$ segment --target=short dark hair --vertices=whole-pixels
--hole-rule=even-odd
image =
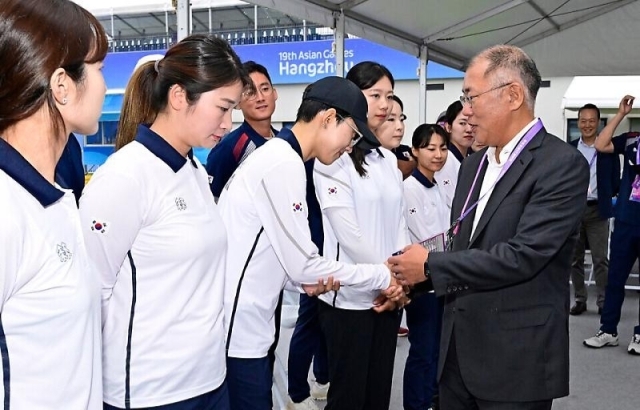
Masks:
[[[436,134],[440,135],[443,139],[445,145],[448,145],[450,139],[449,135],[440,125],[436,124],[420,124],[415,130],[412,137],[412,148],[419,149],[427,147],[429,145],[433,135]]]
[[[446,123],[452,126],[455,120],[463,109],[463,106],[460,100],[455,101],[449,105],[446,111],[445,118]]]
[[[256,72],[263,74],[268,80],[271,85],[272,85],[272,81],[270,76],[266,67],[252,60],[251,60],[244,62],[242,65],[245,70],[249,74]]]
[[[349,114],[339,109],[330,106],[322,102],[317,101],[308,99],[304,99],[300,105],[297,113],[295,122],[301,122],[308,123],[312,121],[318,114],[331,108],[335,109],[339,117],[337,122],[341,122],[344,118],[349,117]]]
[[[581,107],[578,111],[578,117],[580,117],[581,112],[584,110],[595,110],[597,114],[597,118],[600,119],[601,115],[600,109],[595,105],[590,103],[588,103]]]
[[[86,76],[85,65],[103,61],[108,51],[107,36],[102,26],[95,17],[82,7],[69,0],[50,0],[45,2],[37,0],[2,0],[0,6],[0,77],[0,133],[22,120],[31,116],[44,106],[48,108],[54,132],[60,137],[64,136],[64,120],[56,105],[49,79],[58,68],[63,68],[68,76],[77,84],[82,84]]]

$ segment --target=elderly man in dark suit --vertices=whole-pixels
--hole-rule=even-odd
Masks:
[[[578,151],[546,131],[534,114],[535,100],[541,79],[535,64],[521,49],[511,46],[495,46],[482,52],[472,60],[465,75],[461,100],[478,141],[487,147],[463,161],[452,209],[452,221],[456,221],[450,252],[430,252],[418,245],[407,247],[403,254],[389,258],[392,269],[406,285],[433,286],[437,295],[444,296],[445,304],[440,353],[439,375],[441,407],[448,410],[550,409],[554,398],[569,394],[569,343],[568,324],[570,267],[580,221],[585,207],[589,176],[587,162]]]

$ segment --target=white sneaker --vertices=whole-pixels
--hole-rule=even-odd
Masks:
[[[630,343],[628,347],[628,353],[634,355],[640,355],[640,334],[634,334]]]
[[[321,384],[315,381],[314,380],[311,384],[311,388],[310,393],[311,397],[316,400],[326,400],[330,384],[329,383],[325,384]]]
[[[617,334],[612,334],[606,333],[602,331],[598,331],[596,335],[583,341],[584,345],[591,348],[601,348],[607,346],[618,346],[619,343]],[[637,346],[640,347],[640,345]]]
[[[311,397],[306,398],[304,401],[299,403],[295,403],[290,400],[289,401],[286,407],[287,410],[319,410],[319,408],[315,403]]]

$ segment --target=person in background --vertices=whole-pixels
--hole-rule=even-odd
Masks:
[[[575,304],[570,310],[570,315],[580,315],[586,311],[588,294],[585,284],[585,272],[584,263],[586,242],[588,241],[592,260],[592,268],[594,272],[597,291],[596,305],[599,315],[603,307],[606,287],[609,262],[608,256],[609,246],[609,220],[613,215],[612,199],[618,192],[620,181],[620,163],[617,155],[597,152],[594,146],[600,122],[600,110],[594,104],[586,104],[578,110],[578,126],[582,137],[569,143],[578,149],[589,163],[590,181],[587,196],[587,206],[581,222],[580,234],[576,246],[571,273],[571,280],[574,288]]]
[[[243,113],[244,121],[241,126],[224,137],[222,141],[211,150],[207,159],[206,169],[209,176],[211,190],[216,201],[230,177],[240,164],[255,150],[278,133],[271,125],[271,119],[276,107],[276,103],[278,96],[277,91],[271,82],[270,75],[264,66],[253,61],[243,62],[243,67],[249,74],[254,87],[245,91],[238,106]]]
[[[406,116],[403,112],[404,106],[402,101],[395,93],[392,97],[393,101],[388,117],[377,130],[376,135],[382,146],[393,152],[397,159],[398,167],[402,174],[403,180],[410,176],[416,166],[416,161],[412,153],[411,147],[401,144],[402,138],[404,137]],[[404,337],[408,336],[409,330],[407,327],[399,326],[397,336]],[[400,314],[402,318],[402,311]]]
[[[404,194],[407,224],[412,243],[418,243],[446,232],[449,226],[450,212],[444,199],[444,195],[434,176],[444,165],[448,154],[449,134],[437,124],[422,124],[413,132],[412,143],[413,154],[417,160],[417,167],[409,178],[404,181]],[[405,307],[407,323],[411,330],[409,337],[410,347],[405,366],[403,381],[403,406],[405,410],[420,410],[437,408],[437,368],[439,343],[442,318],[442,303],[431,290],[423,295],[412,298],[412,302]]]
[[[272,389],[273,379],[267,352],[274,343],[275,323],[274,313],[283,287],[314,294],[322,293],[323,280],[332,275],[345,288],[372,291],[380,290],[394,302],[403,298],[402,288],[397,286],[387,267],[382,263],[353,265],[320,256],[309,231],[305,162],[316,157],[316,163],[331,164],[361,139],[376,139],[367,127],[367,103],[357,86],[344,78],[326,77],[310,85],[303,95],[296,122],[291,129],[283,129],[277,136],[247,158],[234,174],[220,195],[219,206],[222,217],[228,225],[229,245],[225,275],[225,312],[228,379],[231,403],[234,410],[272,410]],[[315,406],[309,398],[293,408],[309,409]],[[335,290],[328,280],[326,289]]]
[[[445,130],[450,134],[449,153],[444,167],[440,171],[436,173],[435,177],[440,183],[445,195],[445,199],[449,207],[451,207],[456,188],[460,166],[462,162],[471,152],[470,148],[474,140],[473,130],[468,121],[468,117],[463,112],[463,106],[460,101],[456,101],[448,106],[446,113],[446,119]]]
[[[471,152],[474,153],[478,152],[485,148],[486,147],[485,145],[480,143],[477,139],[474,138],[474,140],[470,148]]]
[[[376,137],[370,131],[347,153],[331,164],[315,164],[314,175],[316,191],[323,215],[324,241],[324,256],[333,260],[351,263],[378,263],[409,243],[404,212],[401,174],[398,169],[396,157],[386,147],[398,146],[400,139],[391,135]],[[318,312],[328,349],[330,387],[325,410],[382,410],[389,408],[397,334],[400,318],[397,305],[380,297],[380,292],[363,289],[342,288],[338,291],[320,296]],[[367,127],[379,134],[392,108],[394,79],[388,69],[380,64],[366,61],[355,65],[348,72],[346,78],[356,84],[368,102]]]
[[[620,320],[622,307],[625,295],[625,286],[634,262],[640,258],[640,132],[627,132],[613,138],[613,134],[620,123],[632,110],[635,97],[626,94],[621,100],[617,113],[607,124],[595,140],[595,148],[601,153],[612,153],[623,157],[623,169],[618,198],[614,210],[614,225],[610,245],[610,261],[608,273],[608,279],[600,322],[602,327],[594,336],[583,341],[584,345],[591,348],[599,348],[607,346],[615,346],[619,345],[618,326]],[[628,353],[634,355],[640,355],[640,324],[634,327],[632,337],[627,349]]]
[[[550,410],[555,398],[569,395],[569,281],[571,261],[586,200],[589,177],[587,163],[579,152],[545,130],[541,120],[535,117],[534,109],[541,78],[534,61],[519,48],[506,45],[489,47],[473,58],[465,74],[461,99],[464,104],[463,112],[475,131],[475,138],[488,146],[483,155],[472,155],[462,163],[451,216],[454,226],[450,229],[449,252],[431,252],[419,245],[407,246],[402,254],[387,259],[402,284],[434,289],[437,296],[444,296],[444,312],[439,358],[439,404],[445,410],[488,409]]]
[[[81,224],[74,193],[56,183],[56,169],[71,133],[92,134],[97,131],[106,88],[101,70],[108,50],[107,36],[100,22],[84,8],[69,0],[3,0],[0,4],[0,120],[0,341],[3,383],[0,389],[5,409],[51,409],[102,410],[102,389],[100,283],[83,242]]]
[[[402,100],[397,95],[393,95],[393,102],[387,119],[377,130],[376,134],[382,146],[392,151],[397,159],[398,167],[402,174],[404,180],[412,173],[416,166],[415,158],[412,155],[411,147],[401,144],[405,131],[405,124],[406,116],[403,111],[404,107]]]
[[[446,129],[447,119],[447,111],[445,110],[438,115],[436,122],[436,124],[440,126],[444,129]]]
[[[155,408],[166,410],[230,410],[225,363],[223,297],[228,231],[211,194],[205,169],[193,155],[193,147],[213,147],[232,126],[231,113],[240,100],[242,91],[253,85],[238,57],[226,41],[205,35],[191,35],[172,46],[161,60],[145,62],[136,69],[126,88],[116,142],[116,150],[92,177],[81,198],[80,208],[87,246],[102,280],[104,410]]]

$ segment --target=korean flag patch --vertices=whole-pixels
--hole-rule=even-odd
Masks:
[[[91,228],[90,228],[92,232],[99,234],[103,234],[107,233],[107,230],[110,224],[107,222],[102,220],[94,219],[92,222]]]

